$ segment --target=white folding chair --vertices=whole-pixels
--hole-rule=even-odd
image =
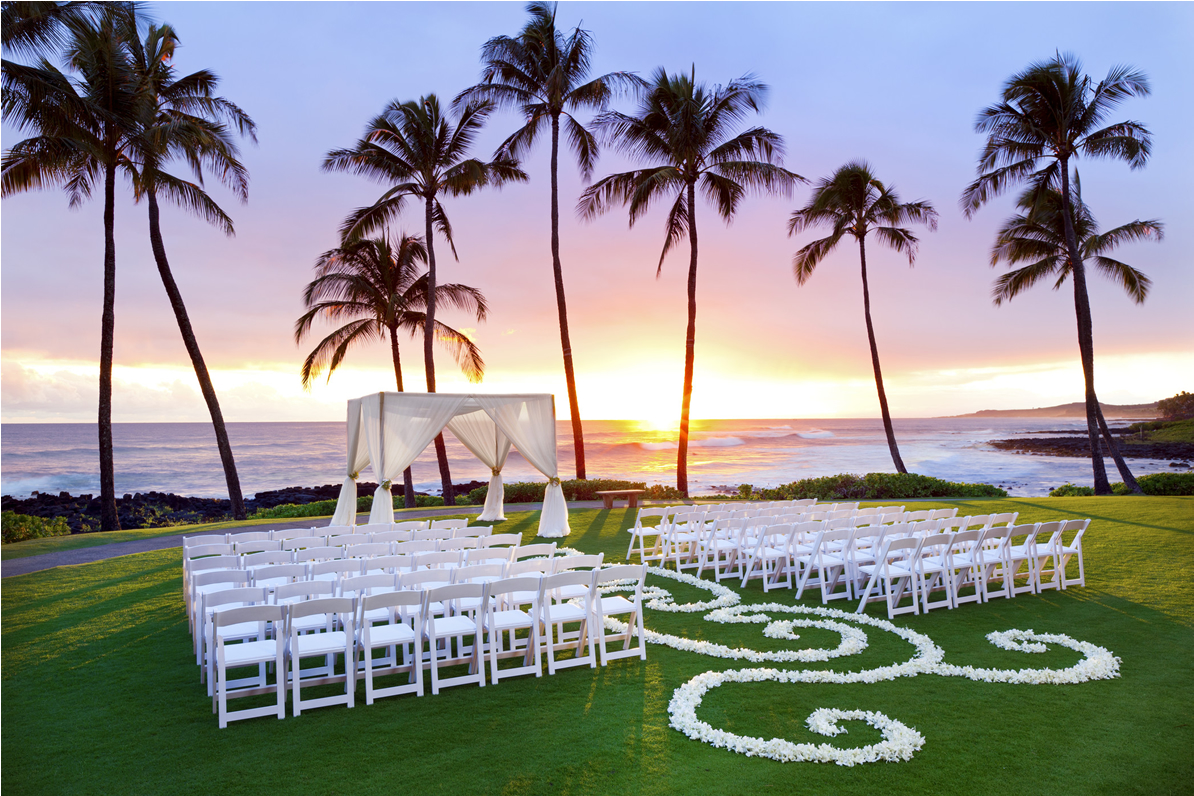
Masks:
[[[361,599],[358,637],[366,690],[366,704],[372,706],[374,699],[409,693],[423,696],[422,640],[423,636],[423,610],[424,594],[420,591],[394,591],[368,595]],[[374,682],[374,677],[407,673],[407,683],[378,689]],[[376,661],[372,656],[373,649],[389,648],[390,652]],[[386,620],[379,624],[374,620],[366,620],[364,616],[377,616],[379,612],[385,612]],[[376,668],[379,661],[384,662],[382,668]],[[397,657],[401,649],[401,664]]]
[[[480,538],[490,536],[494,533],[494,526],[475,525],[473,526],[466,526],[453,529],[454,533],[452,538]]]
[[[923,610],[927,614],[931,609],[943,607],[950,609],[954,608],[952,582],[951,553],[953,538],[953,533],[942,533],[923,536],[920,550],[914,561]],[[931,598],[934,591],[944,591],[944,598],[935,600]]]
[[[358,535],[370,535],[378,533],[386,533],[393,530],[392,523],[369,523],[355,526],[354,533]]]
[[[267,530],[266,531],[244,532],[229,534],[227,538],[227,542],[239,548],[240,545],[260,541],[270,541],[271,537],[271,532]]]
[[[438,551],[451,551],[475,549],[478,547],[479,537],[457,537],[453,538],[440,540],[438,546]]]
[[[1059,542],[1059,558],[1055,566],[1061,573],[1061,583],[1062,589],[1066,589],[1070,586],[1077,586],[1084,587],[1085,583],[1083,554],[1082,553],[1082,538],[1091,521],[1090,519],[1064,521],[1061,531],[1063,534],[1072,531],[1076,531],[1075,537],[1067,544],[1063,540]],[[1076,556],[1079,573],[1078,578],[1067,578],[1066,571],[1068,562]]]
[[[487,537],[481,537],[478,547],[512,546],[516,547],[520,545],[522,538],[521,534],[510,533],[504,534],[494,534]]]
[[[467,527],[468,523],[468,518],[456,518],[452,519],[434,520],[430,522],[429,529],[458,529]]]
[[[309,573],[307,565],[303,564],[284,564],[280,565],[260,567],[252,571],[252,584],[256,587],[263,587],[271,591],[278,586],[306,579]]]
[[[396,530],[392,531],[377,532],[370,534],[371,543],[393,543],[410,541],[411,531],[404,531]]]
[[[1033,566],[1036,576],[1036,591],[1039,592],[1050,589],[1061,590],[1061,574],[1058,568],[1057,563],[1060,557],[1060,541],[1062,537],[1063,521],[1053,521],[1043,523],[1039,526],[1034,544]],[[1054,564],[1051,568],[1047,566],[1051,558]],[[1048,579],[1044,578],[1047,573]]]
[[[599,569],[604,561],[604,553],[563,557],[557,558],[551,574],[555,574],[568,571],[591,570]],[[545,599],[549,598],[557,602],[564,602],[568,600],[582,598],[588,589],[588,584],[555,588],[546,593]]]
[[[339,560],[342,559],[343,552],[343,548],[332,546],[325,546],[300,549],[294,550],[294,559],[295,563],[312,563]]]
[[[1012,597],[1025,593],[1033,593],[1037,592],[1036,551],[1035,540],[1041,523],[1015,525],[1011,527],[1007,547],[1007,561],[1010,569],[1011,593]],[[1017,585],[1017,578],[1024,580],[1023,585]]]
[[[411,537],[412,541],[420,541],[424,542],[429,541],[434,542],[438,542],[439,540],[451,538],[453,529],[436,528],[417,531],[411,531]]]
[[[383,572],[398,574],[409,570],[413,563],[412,557],[408,555],[389,555],[365,559],[363,567],[365,574],[372,574]]]
[[[357,559],[370,559],[378,557],[387,556],[391,555],[392,545],[388,543],[364,543],[345,547],[344,556],[347,560],[348,558]]]
[[[281,542],[296,538],[313,536],[313,529],[295,528],[291,529],[276,529],[270,532],[270,536],[271,540]]]
[[[565,589],[581,591],[580,596],[568,602],[558,602],[545,598],[541,600],[540,628],[548,662],[548,673],[554,675],[557,669],[586,665],[596,668],[597,660],[595,636],[597,623],[595,609],[597,570],[574,570],[542,577],[542,588],[545,596]],[[556,660],[556,652],[571,648],[575,653],[572,659]],[[576,631],[568,631],[566,626],[576,624]]]
[[[288,657],[290,661],[289,685],[292,691],[294,716],[299,716],[303,710],[342,704],[350,708],[354,707],[356,664],[355,650],[355,606],[350,598],[318,598],[291,604],[289,610]],[[300,696],[303,685],[309,686],[333,684],[344,682],[344,693],[305,700]],[[326,662],[324,667],[304,670],[301,665],[303,658],[324,657]],[[344,674],[334,674],[335,659],[343,654]]]
[[[281,546],[283,551],[295,551],[307,549],[326,547],[327,537],[323,536],[298,536],[287,539],[281,541]]]
[[[661,566],[665,566],[669,562],[673,563],[678,571],[688,568],[696,567],[695,556],[696,544],[704,527],[705,511],[685,511],[674,514],[663,533]]]
[[[414,521],[408,521],[396,522],[391,525],[393,531],[406,531],[411,532],[421,530],[426,530],[429,523],[425,520],[416,520]]]
[[[541,557],[550,559],[555,557],[557,549],[557,543],[554,542],[550,543],[540,543],[520,546],[514,551],[513,561],[520,561],[532,558],[537,558]]]
[[[803,569],[795,598],[800,601],[804,591],[812,581],[820,587],[823,605],[834,599],[850,599],[853,595],[851,580],[847,573],[847,564],[849,544],[855,529],[849,528],[821,531],[814,540],[811,551],[806,559],[802,556]],[[811,575],[815,569],[819,576],[813,581]],[[844,587],[844,591],[836,591],[839,584]]]
[[[237,587],[207,594],[203,597],[200,618],[202,623],[200,647],[196,662],[200,669],[200,683],[206,682],[209,697],[213,695],[215,633],[213,617],[218,610],[230,608],[266,604],[268,599],[265,588]],[[247,629],[237,626],[226,626],[223,631],[232,640],[240,639],[239,631]],[[250,629],[255,633],[256,629],[255,625]]]
[[[251,572],[262,567],[290,564],[294,563],[294,556],[292,551],[276,550],[247,554],[242,557],[242,568]]]
[[[481,656],[485,647],[483,620],[487,607],[488,583],[465,583],[443,586],[427,590],[425,604],[438,603],[443,606],[443,615],[437,617],[434,611],[426,610],[425,632],[429,648],[432,695],[438,695],[440,688],[474,683],[481,687],[485,685],[484,661]],[[440,676],[440,667],[458,666],[468,664],[467,674],[444,678]],[[465,599],[474,601],[478,608],[471,612],[459,610],[459,602]],[[468,635],[474,639],[472,645],[465,645],[465,639]],[[453,640],[457,651],[452,653]]]
[[[955,532],[951,540],[947,561],[953,605],[956,607],[967,602],[981,602],[983,595],[981,584],[981,546],[980,541],[984,531],[980,528]],[[973,588],[972,594],[963,596],[961,591],[967,584]]]
[[[183,546],[185,551],[193,547],[217,544],[221,545],[228,544],[227,539],[227,534],[183,536]]]
[[[362,561],[358,559],[341,559],[329,561],[318,561],[310,565],[310,579],[316,581],[325,581],[336,583],[343,577],[354,577],[362,574]]]
[[[542,577],[515,577],[488,583],[489,596],[483,624],[488,638],[490,681],[496,684],[503,678],[527,674],[542,677],[542,662],[540,656],[539,618],[544,597]],[[500,669],[498,660],[522,656],[522,665]],[[527,611],[520,607],[528,604],[524,596],[527,592],[534,593]],[[518,631],[526,631],[526,637],[519,644]],[[508,603],[504,597],[508,595],[513,597]]]
[[[633,656],[646,660],[642,604],[642,594],[646,573],[646,564],[613,566],[594,571],[594,609],[597,619],[594,625],[601,657],[601,665],[606,666],[610,660]],[[612,584],[633,579],[633,596],[629,599],[619,594],[602,595],[601,590],[603,584]],[[615,632],[605,627],[604,617],[621,616],[628,627],[623,633]],[[621,650],[610,651],[607,645],[621,641]],[[632,647],[632,637],[637,637],[638,643]]]
[[[773,587],[778,587],[781,574],[785,579],[785,587],[792,588],[792,571],[791,548],[796,528],[789,524],[776,524],[765,527],[754,541],[754,545],[746,554],[742,571],[741,586],[745,587],[750,579],[757,576],[762,578],[765,593]]]
[[[397,542],[393,544],[393,554],[402,555],[413,555],[425,553],[437,552],[438,540],[412,540],[405,542]]]
[[[855,613],[863,613],[869,601],[882,599],[886,600],[889,620],[902,613],[920,614],[917,587],[917,577],[914,563],[919,554],[923,538],[915,536],[885,539],[882,551],[875,564],[860,566],[860,570],[869,576],[867,584]],[[911,606],[900,609],[899,604],[906,592],[911,598]]]
[[[992,526],[984,530],[977,551],[979,557],[980,579],[984,602],[1000,597],[1007,598],[1012,597],[1011,567],[1006,555],[1012,526]],[[1002,588],[992,588],[992,582],[1002,582]]]
[[[285,621],[285,610],[277,606],[259,605],[221,610],[213,616],[216,642],[215,657],[215,699],[220,729],[226,728],[229,721],[274,715],[279,719],[285,718],[286,679],[285,656],[285,636],[282,631]],[[276,692],[276,705],[229,712],[227,704],[230,698],[262,694],[270,691]],[[229,684],[228,670],[257,664],[260,680],[235,689]],[[240,643],[230,643],[223,630],[229,627],[241,627],[250,623],[255,625],[256,631],[252,640],[242,631]],[[276,682],[270,687],[262,676],[268,662],[274,664]],[[267,626],[272,626],[274,638],[268,638]]]
[[[661,528],[672,507],[654,508],[641,507],[638,511],[634,526],[626,531],[631,535],[625,559],[629,560],[637,542],[638,550],[641,562],[660,560],[662,557]],[[658,517],[660,521],[654,526],[643,526],[643,519]],[[646,538],[653,540],[649,551],[646,547]]]
[[[227,569],[221,568],[203,570],[193,573],[191,580],[189,619],[193,636],[193,650],[198,657],[202,640],[203,624],[200,620],[204,596],[221,590],[249,586],[250,573],[239,569]]]

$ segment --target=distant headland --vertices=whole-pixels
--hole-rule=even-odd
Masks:
[[[1082,419],[1086,417],[1085,404],[1080,401],[1056,406],[1028,409],[998,410],[985,410],[949,417],[964,417],[987,418],[997,417],[1014,418],[1067,418]],[[1158,415],[1156,402],[1146,404],[1126,405],[1100,404],[1104,417],[1108,419],[1122,419],[1145,420],[1156,419]]]

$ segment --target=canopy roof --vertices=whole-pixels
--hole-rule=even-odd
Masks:
[[[332,525],[354,525],[356,509],[356,479],[363,468],[371,464],[379,481],[370,516],[370,523],[393,522],[391,484],[446,427],[476,456],[491,468],[492,476],[481,520],[504,520],[502,505],[504,491],[500,473],[512,444],[533,467],[549,478],[539,528],[540,536],[561,537],[569,533],[566,504],[558,477],[554,399],[551,394],[475,394],[382,392],[347,401],[347,472]]]

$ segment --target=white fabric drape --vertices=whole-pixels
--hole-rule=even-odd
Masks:
[[[350,399],[347,408],[347,473],[341,489],[335,512],[330,525],[354,525],[356,517],[356,481],[362,468],[369,464],[370,458],[367,446],[361,444],[361,399]]]
[[[491,469],[491,477],[483,510],[478,519],[482,521],[504,521],[504,486],[501,473],[511,446],[510,439],[498,429],[495,422],[485,410],[478,410],[464,414],[459,414],[450,421],[447,427],[459,441],[483,463]]]
[[[393,503],[389,484],[410,465],[452,418],[467,396],[446,394],[391,394],[379,393],[361,399],[362,426],[370,460],[379,482],[369,519],[370,523],[389,523],[393,521]]]
[[[475,395],[475,400],[493,419],[498,428],[513,444],[530,464],[549,478],[537,535],[547,537],[563,537],[570,533],[567,515],[567,509],[558,474],[554,399],[549,395],[505,396]]]

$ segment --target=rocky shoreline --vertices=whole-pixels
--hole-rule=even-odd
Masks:
[[[1090,456],[1089,438],[1083,436],[1066,436],[1062,437],[1041,437],[994,440],[989,443],[997,449],[1035,455],[1085,458]],[[1158,443],[1117,441],[1117,447],[1124,458],[1138,458],[1162,460],[1169,460],[1172,467],[1190,467],[1194,457],[1194,444],[1182,442],[1164,442]],[[1131,432],[1116,429],[1112,432],[1124,435]]]
[[[145,493],[126,494],[116,500],[121,529],[149,528],[232,520],[230,500],[186,496],[152,491]],[[99,525],[100,503],[98,496],[87,494],[72,496],[67,491],[56,494],[36,493],[28,499],[17,499],[7,495],[0,498],[0,509],[43,518],[65,518],[73,534],[97,530]],[[340,484],[307,487],[297,486],[257,493],[245,502],[247,515],[251,517],[255,511],[285,504],[303,504],[339,498]],[[488,484],[479,480],[453,485],[459,495]],[[357,486],[358,496],[372,495],[378,484],[363,482]],[[396,496],[403,495],[403,485],[395,484],[392,491]]]

